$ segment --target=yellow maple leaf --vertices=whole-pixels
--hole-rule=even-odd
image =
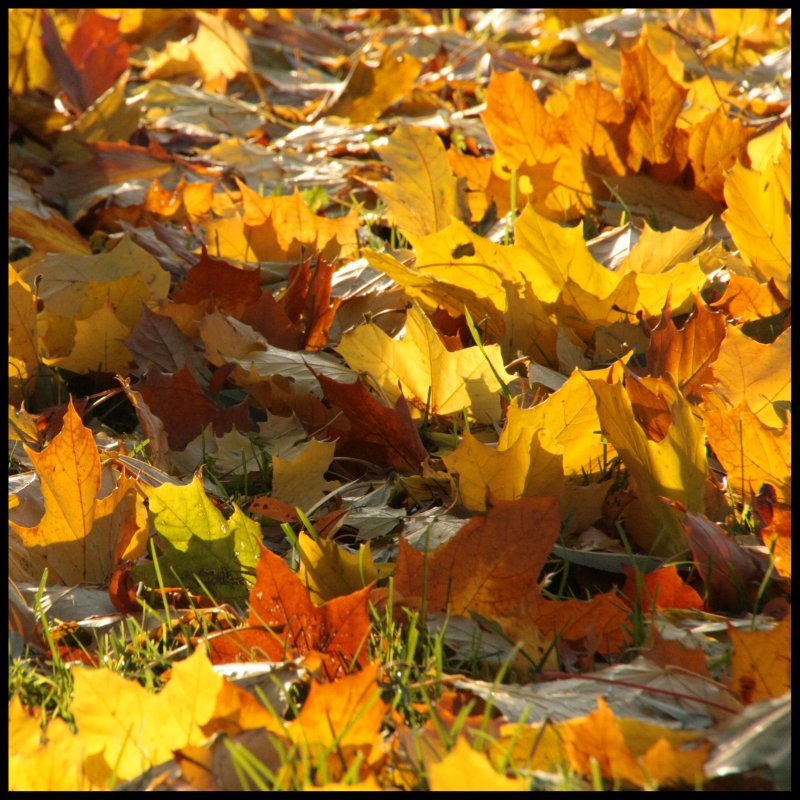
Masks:
[[[456,450],[442,458],[448,471],[458,475],[459,499],[466,508],[476,511],[486,510],[487,491],[501,500],[512,500],[522,497],[559,496],[563,482],[563,473],[561,448],[554,442],[546,428],[531,429],[519,430],[511,444],[494,448],[484,445],[467,431]]]
[[[447,756],[437,763],[431,763],[429,767],[429,782],[431,791],[473,791],[477,789],[484,791],[527,791],[528,781],[521,778],[509,778],[497,772],[493,767],[486,754],[477,752],[469,745],[464,736],[460,736]]]
[[[242,181],[236,181],[242,194],[244,235],[250,250],[250,260],[299,260],[310,251],[321,254],[328,262],[338,257],[346,258],[356,253],[358,241],[356,233],[359,223],[359,207],[355,207],[344,217],[333,219],[313,214],[296,188],[291,196],[281,197],[273,196],[263,197],[249,188]]]
[[[358,552],[351,552],[332,540],[326,539],[315,540],[302,531],[299,538],[300,564],[297,575],[306,586],[312,601],[318,605],[337,597],[349,594],[363,588],[378,578],[378,570],[372,557],[369,542],[361,545]]]
[[[487,109],[481,116],[496,149],[514,169],[524,163],[533,165],[542,162],[553,162],[563,151],[562,130],[558,120],[548,113],[542,105],[531,85],[518,70],[504,73],[495,71],[492,75],[486,94]]]
[[[633,401],[622,379],[626,371],[621,362],[617,362],[609,369],[607,379],[586,376],[597,397],[597,411],[603,432],[618,452],[635,483],[636,498],[626,509],[625,516],[627,533],[644,550],[654,554],[673,555],[686,549],[685,534],[677,511],[659,498],[664,497],[677,501],[689,510],[702,512],[704,507],[704,484],[708,470],[703,425],[694,415],[691,406],[675,387],[674,380],[638,379],[630,373],[625,376],[628,381],[639,380],[648,396],[657,404],[663,405],[669,419],[666,435],[658,441],[651,439],[634,414]]]
[[[756,494],[763,483],[774,485],[779,502],[791,503],[791,416],[783,429],[769,427],[744,404],[732,409],[703,409],[702,414],[709,442],[716,456],[725,469],[730,488],[742,497],[748,497]]]
[[[9,320],[9,400],[20,406],[30,388],[30,382],[38,372],[39,360],[39,347],[37,329],[36,300],[29,286],[19,275],[13,265],[9,265],[9,293],[8,298]]]
[[[367,372],[377,383],[393,405],[403,393],[411,406],[412,417],[420,418],[427,407],[430,414],[445,415],[466,411],[470,418],[487,424],[501,418],[501,381],[509,383],[514,377],[505,371],[499,345],[472,347],[449,353],[439,338],[433,326],[421,309],[416,305],[408,311],[406,336],[399,341],[393,339],[374,323],[364,324],[345,334],[336,349],[353,369]]]
[[[107,303],[92,312],[87,318],[74,320],[74,335],[69,352],[62,356],[43,358],[43,363],[82,374],[95,371],[113,373],[126,372],[133,358],[123,341],[131,333],[131,328],[120,320],[111,304]]]
[[[148,79],[154,78],[167,79],[177,76],[189,74],[199,75],[210,81],[223,77],[229,79],[252,69],[252,59],[246,38],[237,28],[218,16],[198,10],[194,12],[199,23],[193,40],[168,41],[162,52],[152,58],[143,75]]]
[[[367,665],[362,671],[340,679],[333,683],[322,684],[314,683],[298,717],[289,724],[288,733],[293,741],[306,744],[313,752],[321,753],[340,752],[346,748],[356,748],[363,752],[368,763],[374,760],[383,753],[383,741],[380,730],[388,705],[382,700],[377,679],[379,664],[374,662]],[[339,765],[339,774],[342,769],[341,758],[337,758]]]
[[[411,91],[422,68],[422,63],[412,56],[401,52],[403,45],[400,43],[393,47],[387,47],[382,54],[379,63],[375,66],[370,66],[363,56],[359,57],[341,92],[325,112],[327,116],[345,118],[353,124],[366,124],[374,122],[389,106],[400,100]]]
[[[732,688],[737,692],[744,703],[748,704],[771,698],[779,697],[791,689],[791,608],[788,615],[769,631],[762,630],[746,631],[730,626],[728,633],[733,649],[731,659],[731,678]]]
[[[738,163],[730,171],[724,185],[724,194],[728,207],[722,216],[745,262],[752,267],[760,281],[766,282],[773,278],[785,297],[790,297],[791,251],[791,216],[787,206],[787,198],[773,162],[768,162],[759,173]]]
[[[107,766],[91,759],[87,741],[71,731],[66,722],[59,718],[54,718],[43,732],[38,716],[27,713],[18,694],[9,701],[9,791],[87,791],[107,788],[111,773]]]
[[[451,217],[463,218],[464,199],[457,180],[451,170],[441,141],[437,135],[429,129],[408,125],[400,125],[379,152],[384,163],[392,169],[393,181],[385,181],[374,184],[375,190],[388,205],[390,213],[396,224],[405,233],[424,235],[444,229],[451,223]]]
[[[598,697],[598,710],[587,716],[561,723],[557,727],[563,738],[566,755],[574,767],[582,774],[591,776],[593,768],[592,762],[596,761],[604,778],[625,780],[638,786],[693,784],[703,777],[703,767],[712,746],[710,742],[703,742],[698,734],[692,732],[676,731],[653,724],[630,719],[617,718],[602,697]],[[694,743],[692,750],[686,748]]]
[[[742,333],[738,327],[728,326],[726,336],[722,343],[718,357],[712,366],[716,382],[715,389],[731,407],[736,407],[745,402],[764,424],[773,428],[783,428],[785,419],[776,410],[776,403],[791,404],[791,331],[787,330],[770,344],[762,344]]]
[[[340,485],[338,481],[325,481],[324,474],[330,467],[335,448],[335,442],[323,442],[312,438],[306,445],[285,456],[274,455],[272,460],[273,470],[272,496],[292,505],[298,506],[307,511],[322,499],[322,497]]]
[[[110,670],[79,667],[73,671],[74,693],[70,708],[87,753],[106,765],[109,775],[113,772],[118,780],[128,780],[138,776],[150,768],[171,759],[174,751],[188,745],[199,744],[206,738],[201,727],[213,717],[218,699],[226,680],[213,670],[204,649],[200,646],[190,657],[174,665],[169,683],[159,694],[153,694],[134,680],[128,680]]]
[[[630,143],[629,167],[637,171],[643,158],[653,164],[661,164],[669,161],[672,155],[672,148],[676,122],[683,106],[687,91],[671,77],[667,66],[653,53],[646,35],[642,35],[634,48],[620,51],[621,63],[620,86],[625,102],[634,112],[629,139]]]
[[[104,583],[108,577],[117,557],[117,549],[139,528],[136,519],[137,497],[134,480],[124,477],[120,478],[115,489],[105,497],[98,499],[101,482],[101,468],[100,457],[90,430],[83,425],[71,402],[64,417],[63,429],[41,453],[25,448],[40,479],[46,512],[36,527],[25,527],[9,522],[12,534],[18,537],[27,549],[32,568],[38,572],[29,579],[37,581],[46,567],[48,571],[48,582],[72,585],[79,583]]]

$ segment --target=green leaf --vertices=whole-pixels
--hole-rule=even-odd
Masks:
[[[165,484],[149,492],[149,508],[153,527],[160,536],[159,541],[160,549],[159,566],[166,584],[187,585],[195,593],[204,593],[204,586],[218,602],[234,602],[246,600],[249,592],[249,584],[254,582],[254,569],[258,559],[261,536],[260,525],[248,517],[235,504],[232,516],[227,521],[206,495],[199,477],[195,476],[191,484],[180,486]],[[151,586],[157,585],[154,564],[144,564],[134,568],[133,577]]]

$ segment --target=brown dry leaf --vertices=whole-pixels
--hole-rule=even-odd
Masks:
[[[752,505],[758,516],[761,526],[760,534],[765,546],[769,547],[776,569],[781,576],[791,578],[791,507],[785,504],[778,503],[775,488],[768,484],[764,484],[753,501]]]
[[[172,299],[175,303],[194,304],[212,297],[214,303],[224,312],[240,318],[247,307],[258,301],[261,294],[259,270],[255,269],[243,269],[230,264],[224,260],[210,257],[204,245],[199,261],[189,270],[187,280],[178,291],[173,292]]]
[[[65,414],[63,429],[41,453],[25,448],[40,479],[46,512],[36,527],[25,527],[9,522],[12,534],[18,537],[27,549],[33,574],[21,579],[38,581],[46,567],[48,571],[48,583],[104,583],[109,576],[118,556],[118,550],[132,535],[138,527],[136,481],[122,476],[110,494],[98,500],[102,477],[100,458],[91,431],[83,425],[71,401]]]
[[[708,608],[721,611],[738,611],[751,607],[755,604],[768,568],[768,561],[742,548],[720,527],[708,520],[704,515],[688,512],[684,524],[696,568],[705,585]]]
[[[350,427],[344,431],[337,440],[336,449],[339,454],[362,458],[375,464],[388,466],[406,472],[419,470],[421,464],[428,456],[412,419],[405,398],[401,395],[393,408],[385,407],[360,381],[350,384],[344,384],[318,374],[318,379],[327,400],[340,408],[350,423]],[[334,437],[342,428],[336,427],[330,431]]]
[[[188,365],[184,365],[177,373],[167,374],[155,369],[149,370],[144,381],[134,388],[148,406],[149,411],[161,420],[171,449],[182,450],[203,431],[209,423],[213,423],[215,433],[220,436],[235,427],[243,431],[253,430],[255,426],[250,419],[246,401],[226,409],[219,408],[201,388]]]
[[[439,231],[450,225],[451,218],[464,219],[465,200],[457,179],[452,173],[441,141],[437,135],[428,129],[409,125],[402,125],[397,127],[385,146],[377,149],[384,163],[392,170],[393,180],[376,183],[372,187],[387,204],[394,222],[402,231],[421,236]]]
[[[788,615],[769,631],[749,631],[730,626],[728,632],[733,648],[731,657],[732,687],[743,702],[748,705],[765,699],[779,697],[791,690],[791,610]]]
[[[73,65],[80,84],[80,108],[86,108],[106,91],[128,67],[128,59],[133,47],[120,35],[119,22],[102,15],[95,10],[91,10],[88,14],[84,15],[73,32],[66,49],[66,53]]]

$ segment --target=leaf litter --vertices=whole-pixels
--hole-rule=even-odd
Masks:
[[[9,789],[418,789],[790,788],[791,554],[791,238],[790,13],[771,9],[628,10],[604,16],[593,10],[9,10],[9,641]]]

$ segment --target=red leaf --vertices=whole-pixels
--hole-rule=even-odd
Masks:
[[[209,423],[213,423],[215,435],[223,435],[235,427],[242,431],[254,430],[254,425],[249,416],[246,401],[226,409],[221,409],[205,394],[186,364],[180,371],[174,374],[168,374],[155,370],[148,371],[145,381],[135,388],[153,413],[160,418],[167,433],[169,446],[175,450],[182,450],[205,429]]]
[[[695,590],[682,581],[675,566],[669,565],[654,570],[642,576],[643,590],[640,599],[642,611],[648,614],[653,608],[666,609],[684,609],[691,608],[703,610],[703,604],[702,600]],[[623,564],[626,580],[621,592],[634,604],[637,593],[637,582],[633,568]]]
[[[367,662],[366,646],[370,631],[368,604],[372,584],[354,593],[336,598],[320,606],[315,606],[302,582],[280,557],[263,548],[256,571],[256,583],[250,593],[249,629],[230,633],[210,640],[211,656],[214,663],[249,660],[253,649],[261,650],[270,660],[279,660],[316,653],[321,654],[324,672],[329,680],[350,672],[353,665],[364,666]]]
[[[735,611],[751,608],[756,600],[757,591],[766,572],[767,562],[759,559],[752,553],[746,551],[734,541],[717,525],[698,513],[687,512],[684,524],[696,567],[704,582],[707,592],[707,606],[713,611]]]
[[[213,296],[218,307],[225,312],[239,319],[247,307],[258,301],[261,295],[259,270],[246,270],[238,268],[221,259],[215,259],[209,256],[204,246],[198,262],[190,270],[186,283],[172,296],[175,303],[195,304]]]
[[[345,431],[337,443],[336,454],[359,457],[377,464],[405,471],[417,471],[427,454],[409,412],[405,399],[401,395],[393,409],[385,407],[362,383],[344,384],[322,375],[316,375],[327,399],[341,409],[350,423],[350,429]]]
[[[128,57],[132,48],[119,34],[119,22],[91,10],[81,21],[73,33],[65,51],[78,71],[81,83],[83,97],[88,105],[111,87],[128,66]]]

